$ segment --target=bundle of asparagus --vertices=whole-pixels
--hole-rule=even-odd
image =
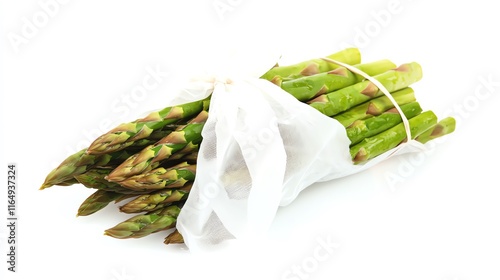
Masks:
[[[133,214],[131,218],[105,231],[106,235],[121,239],[142,237],[159,231],[172,230],[165,239],[166,244],[183,242],[182,236],[175,228],[177,218],[189,194],[196,175],[197,153],[202,140],[202,130],[209,115],[210,97],[199,101],[168,107],[131,122],[122,124],[96,139],[89,147],[69,156],[46,177],[41,190],[55,185],[66,186],[78,184],[97,190],[82,202],[78,210],[78,216],[89,216],[112,203],[127,201],[118,207],[121,212]],[[404,120],[408,119],[412,139],[424,143],[453,132],[455,128],[455,120],[449,116],[439,121],[433,111],[424,111],[416,100],[414,92],[410,86],[422,78],[422,69],[417,62],[406,63],[398,66],[386,59],[362,64],[359,49],[349,48],[333,54],[324,59],[314,59],[287,66],[275,66],[260,78],[270,81],[302,102],[308,104],[323,114],[336,120],[343,126],[351,143],[349,148],[353,164],[362,164],[394,148],[408,140]],[[371,81],[345,67],[332,63],[330,59],[350,65],[373,77],[390,93],[397,106]]]

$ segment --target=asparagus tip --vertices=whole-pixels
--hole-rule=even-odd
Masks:
[[[123,170],[118,168],[114,169],[109,175],[105,176],[105,180],[109,181],[110,182],[115,182],[117,183],[122,181],[126,179],[125,174],[126,176],[127,172],[123,172]]]
[[[111,228],[104,231],[104,235],[119,239],[124,239],[131,238],[132,232],[129,231],[119,230]]]
[[[43,190],[52,186],[52,184],[45,183],[43,184],[42,185],[39,189],[39,190]]]
[[[115,238],[123,238],[123,236],[118,234],[116,233],[118,232],[113,232],[113,230],[109,229],[108,229],[104,231],[104,235],[107,236]]]
[[[167,245],[172,244],[180,244],[184,243],[184,240],[181,234],[176,230],[170,234],[165,238],[164,243],[165,244]]]
[[[85,213],[82,209],[82,211],[79,210],[76,215],[76,217],[87,216],[88,216],[93,213]]]

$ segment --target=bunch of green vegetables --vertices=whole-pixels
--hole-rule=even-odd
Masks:
[[[96,191],[85,199],[78,209],[78,216],[87,216],[97,212],[113,202],[120,203],[119,210],[134,216],[106,230],[104,234],[117,238],[138,238],[160,231],[169,230],[164,243],[183,243],[183,238],[175,228],[176,220],[187,198],[196,175],[197,152],[202,140],[201,132],[209,114],[210,97],[203,100],[165,108],[131,122],[122,124],[96,139],[89,147],[71,155],[47,175],[41,190],[56,185],[65,186],[80,184]],[[342,66],[318,58],[287,66],[275,66],[261,77],[272,82],[296,98],[339,122],[345,127],[346,133],[351,142],[350,149],[353,165],[368,161],[408,140],[402,117],[389,98],[383,94],[375,84]],[[387,59],[362,64],[359,49],[349,48],[326,57],[351,65],[379,81],[391,94],[408,120],[412,139],[424,143],[452,132],[455,128],[455,120],[450,117],[439,120],[432,111],[424,111],[416,100],[414,91],[410,86],[422,78],[422,67],[415,62],[396,65]]]

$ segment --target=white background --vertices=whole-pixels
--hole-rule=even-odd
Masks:
[[[7,227],[0,226],[0,270],[10,279],[147,279],[194,279],[204,277],[212,279],[415,279],[444,280],[500,279],[500,185],[497,180],[499,151],[497,144],[499,132],[496,120],[500,89],[498,12],[491,1],[318,1],[242,1],[231,0],[163,1],[2,1],[1,68],[1,166],[5,186],[8,162],[18,165],[18,273],[7,272]],[[58,187],[42,191],[38,190],[47,173],[66,157],[112,126],[134,119],[148,111],[162,107],[169,94],[166,89],[178,69],[203,67],[203,58],[226,48],[229,41],[244,48],[256,44],[282,53],[282,64],[330,54],[348,45],[358,45],[366,62],[386,58],[398,64],[417,60],[424,68],[424,78],[413,87],[424,109],[432,109],[440,117],[454,115],[459,123],[456,133],[431,146],[429,153],[393,158],[370,170],[344,179],[315,185],[303,192],[293,204],[280,210],[265,242],[242,248],[229,248],[206,255],[194,255],[181,246],[164,246],[162,233],[138,240],[117,240],[103,236],[103,231],[129,216],[118,213],[114,204],[93,216],[75,218],[77,207],[92,192],[80,186]],[[156,69],[172,75],[159,78],[157,87],[140,96],[132,93],[148,74],[148,69]],[[6,191],[3,187],[0,208],[6,224]],[[323,246],[328,242],[333,244],[327,251]],[[43,3],[57,3],[48,8]]]

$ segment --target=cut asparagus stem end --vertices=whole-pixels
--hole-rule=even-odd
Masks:
[[[396,147],[406,139],[406,131],[403,123],[401,123],[385,131],[371,137],[366,138],[359,143],[351,147],[350,151],[353,162],[356,164],[369,160]],[[412,140],[413,139],[435,125],[437,122],[437,116],[431,111],[426,111],[410,119],[409,122]]]
[[[424,144],[430,141],[435,139],[449,134],[455,131],[456,125],[456,120],[452,117],[447,117],[438,122],[437,124],[426,131],[424,132],[415,139],[416,140]]]

